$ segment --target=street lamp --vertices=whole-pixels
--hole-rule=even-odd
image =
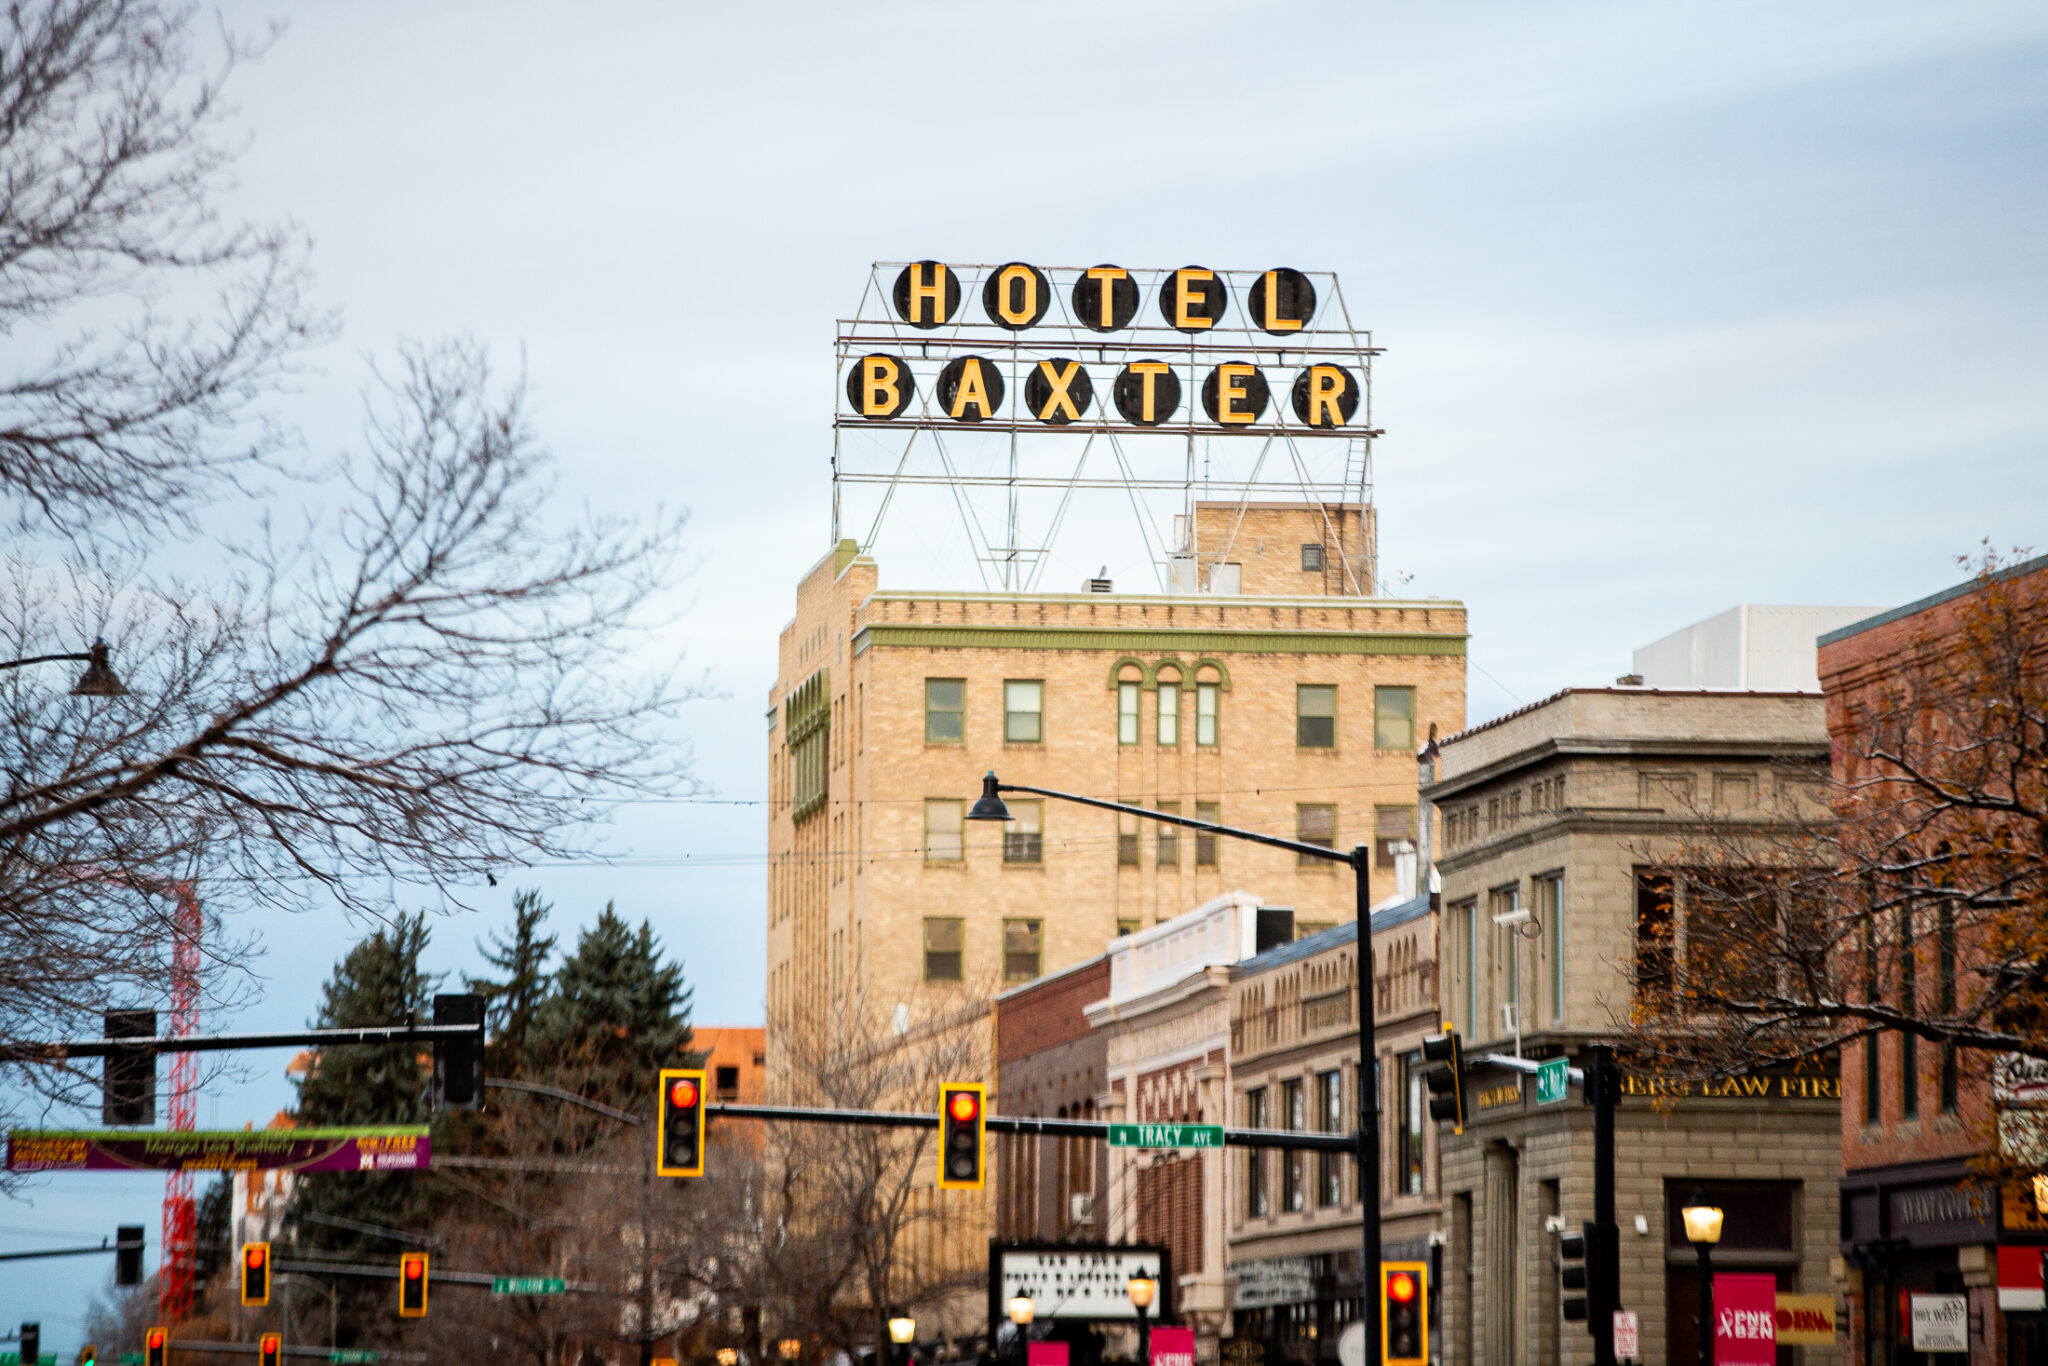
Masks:
[[[1130,1277],[1127,1282],[1127,1293],[1136,1313],[1138,1321],[1138,1366],[1149,1366],[1149,1336],[1148,1311],[1153,1302],[1159,1282],[1141,1274]]]
[[[110,651],[104,639],[96,639],[89,651],[42,655],[0,662],[0,671],[46,662],[84,662],[88,665],[70,691],[72,696],[101,697],[126,696],[129,691],[114,672],[110,663]]]
[[[1721,1238],[1724,1215],[1723,1209],[1708,1203],[1703,1191],[1696,1189],[1681,1211],[1687,1239],[1695,1246],[1698,1260],[1699,1291],[1699,1366],[1712,1366],[1713,1304],[1711,1249]]]
[[[1020,1366],[1027,1361],[1028,1354],[1026,1346],[1030,1326],[1035,1316],[1035,1306],[1033,1300],[1027,1295],[1020,1294],[1007,1301],[1007,1314],[1014,1326],[1017,1343],[1017,1360]]]
[[[1357,1088],[1356,1158],[1359,1170],[1363,1280],[1359,1319],[1365,1343],[1381,1341],[1380,1305],[1375,1292],[1382,1255],[1379,1200],[1381,1187],[1375,1027],[1371,996],[1374,968],[1370,932],[1370,845],[1358,845],[1348,852],[1270,834],[1226,826],[1153,809],[1020,784],[1002,783],[991,769],[983,779],[982,792],[965,817],[970,820],[997,822],[1011,819],[1002,792],[1021,793],[1088,806],[1290,851],[1301,857],[1349,864],[1354,873],[1357,923],[1359,1084]],[[1427,869],[1420,873],[1420,885],[1427,887]]]
[[[778,1348],[781,1358],[786,1361],[793,1361],[800,1355],[802,1345],[800,1338],[782,1338],[778,1343]]]
[[[910,1358],[910,1347],[916,1336],[916,1321],[906,1310],[896,1309],[887,1320],[887,1330],[894,1349],[891,1357],[900,1362],[907,1362]]]

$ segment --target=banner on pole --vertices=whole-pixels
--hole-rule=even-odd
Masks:
[[[8,1171],[218,1171],[263,1170],[377,1172],[426,1169],[430,1163],[430,1138],[426,1127],[396,1127],[275,1129],[255,1131],[16,1130],[7,1134]]]
[[[1716,1366],[1776,1366],[1776,1311],[1777,1289],[1775,1276],[1767,1274],[1718,1274],[1713,1277],[1714,1359]]]
[[[1150,1366],[1195,1366],[1195,1334],[1192,1328],[1182,1327],[1158,1326],[1150,1329]]]

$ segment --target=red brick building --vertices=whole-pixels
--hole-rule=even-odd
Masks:
[[[993,1109],[999,1114],[1048,1118],[1096,1119],[1107,1088],[1107,1037],[1092,1029],[1084,1009],[1110,995],[1110,959],[1104,954],[999,995],[994,1002],[997,1070]],[[1012,1241],[1097,1241],[1104,1230],[1097,1199],[1108,1182],[1107,1147],[1098,1140],[1003,1134],[995,1139],[998,1237]]]

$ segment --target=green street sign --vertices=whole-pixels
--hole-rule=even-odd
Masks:
[[[504,1277],[495,1277],[492,1283],[492,1294],[497,1295],[560,1295],[566,1293],[566,1279],[558,1277],[540,1277],[536,1276]]]
[[[373,1366],[378,1360],[378,1352],[373,1349],[334,1349],[330,1351],[330,1366]]]
[[[1566,1098],[1568,1090],[1568,1061],[1564,1056],[1542,1061],[1536,1074],[1536,1100],[1539,1105],[1562,1101]]]
[[[1110,1124],[1107,1139],[1111,1147],[1154,1148],[1219,1148],[1223,1147],[1223,1128],[1218,1125],[1174,1124]]]

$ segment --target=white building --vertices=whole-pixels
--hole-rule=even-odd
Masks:
[[[1633,671],[1647,687],[1819,692],[1816,639],[1822,634],[1868,617],[1884,609],[1864,606],[1792,606],[1742,604],[1675,632],[1633,652]]]

